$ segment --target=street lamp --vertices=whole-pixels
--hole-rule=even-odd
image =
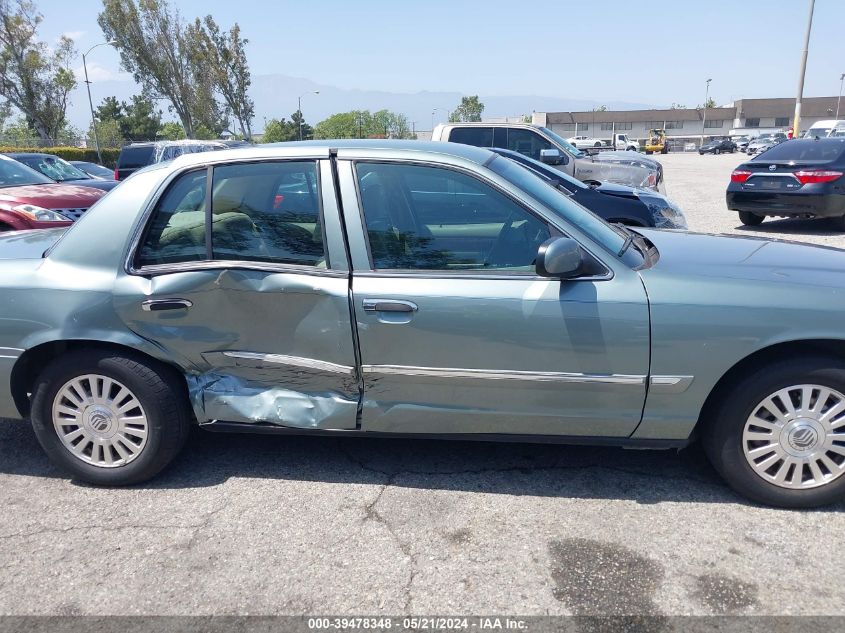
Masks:
[[[708,103],[709,97],[709,85],[713,78],[708,78],[706,81],[706,90],[705,99],[703,107],[703,111],[702,130],[701,138],[700,147],[704,144],[704,134],[706,122],[706,111]]]
[[[809,13],[801,64],[796,102],[794,115],[793,132],[794,137],[800,136],[800,119],[803,91],[807,60],[810,36],[811,32],[815,0],[810,0],[809,7]]]
[[[301,101],[302,97],[312,94],[319,95],[319,91],[310,91],[298,97],[298,111],[299,115],[298,130],[298,138],[301,142],[302,138],[302,118]]]
[[[88,78],[86,56],[91,53],[91,51],[100,46],[107,45],[114,45],[118,42],[115,40],[102,42],[91,47],[82,55],[85,80],[91,113],[95,144],[99,163],[102,164],[102,158],[98,136],[90,88],[90,82]]]
[[[840,80],[840,88],[839,95],[837,101],[837,105],[835,119],[839,120],[838,119],[839,115],[839,108],[842,94],[843,86],[843,81],[845,81],[845,73],[842,73]]]
[[[439,111],[448,112],[448,108],[443,108],[437,107],[432,110],[432,120],[431,127],[433,132],[434,126],[434,120],[436,112]]]

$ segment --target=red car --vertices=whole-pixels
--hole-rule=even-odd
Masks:
[[[0,155],[0,232],[6,231],[64,227],[69,226],[107,192],[101,190],[80,186],[56,183],[38,172],[10,158]]]

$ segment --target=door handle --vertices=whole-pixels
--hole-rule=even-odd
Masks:
[[[141,306],[144,311],[158,311],[171,310],[188,309],[193,306],[192,302],[186,299],[174,298],[170,298],[166,299],[153,299],[142,302]]]
[[[363,309],[368,312],[414,312],[418,310],[418,306],[414,302],[399,300],[385,300],[363,299]]]

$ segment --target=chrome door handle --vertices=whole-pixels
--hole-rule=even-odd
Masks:
[[[141,306],[144,311],[158,311],[171,310],[188,309],[193,306],[192,302],[186,299],[174,298],[169,298],[165,299],[153,299],[142,302]]]
[[[363,299],[363,310],[370,312],[414,312],[418,310],[418,306],[414,302],[399,300],[387,300]]]

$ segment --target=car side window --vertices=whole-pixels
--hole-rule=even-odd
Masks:
[[[532,273],[539,246],[550,237],[549,225],[493,187],[471,176],[452,169],[395,163],[358,163],[357,174],[373,269],[464,271],[503,271]]]
[[[478,147],[493,147],[493,128],[485,127],[466,127],[464,128],[456,128],[452,129],[449,135],[449,141],[452,142],[470,145]]]
[[[212,239],[214,259],[245,260],[326,267],[319,199],[316,162],[276,162],[224,165],[214,169],[212,208]]]
[[[508,129],[507,131],[507,149],[521,153],[536,160],[540,160],[540,151],[546,149],[552,149],[552,143],[533,131],[526,129]]]
[[[159,200],[146,230],[144,240],[139,251],[138,262],[141,267],[146,266],[203,260],[206,258],[205,201],[207,170],[201,169],[183,174],[176,179]]]
[[[216,166],[213,171],[210,221],[211,259],[227,261],[252,261],[322,267],[326,266],[316,167],[315,161],[244,163]],[[174,181],[156,207],[139,253],[140,266],[207,260],[206,227],[209,217],[205,205],[207,171],[203,170],[182,175]]]

